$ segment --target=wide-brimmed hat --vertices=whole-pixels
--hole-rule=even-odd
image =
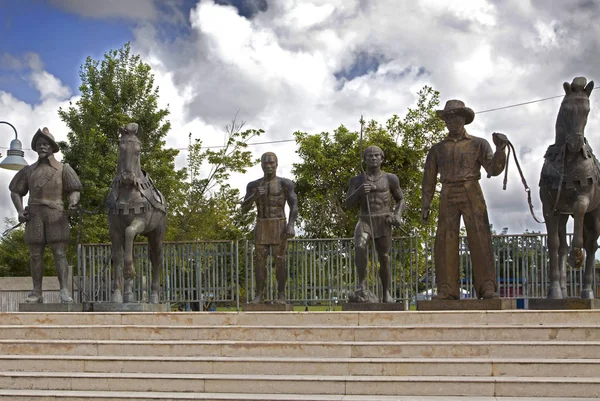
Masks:
[[[49,131],[47,127],[42,128],[44,129],[38,129],[36,133],[33,137],[31,143],[31,147],[35,152],[37,140],[41,138],[44,137],[50,144],[54,153],[58,153],[60,149],[53,136]]]
[[[464,102],[459,100],[454,99],[452,100],[448,100],[443,110],[436,110],[436,114],[442,119],[445,120],[445,116],[449,113],[461,113],[465,116],[466,120],[465,121],[465,125],[471,123],[474,119],[474,114],[475,114],[473,110],[465,106]]]

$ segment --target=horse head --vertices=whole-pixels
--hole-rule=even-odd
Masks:
[[[116,181],[123,185],[128,186],[134,185],[136,178],[142,177],[142,173],[140,161],[141,143],[138,137],[142,130],[137,123],[131,123],[119,128],[120,135],[119,144],[119,148]]]
[[[589,97],[594,87],[594,81],[587,82],[586,78],[582,77],[576,77],[570,85],[567,81],[563,85],[565,95],[560,107],[556,122],[556,145],[566,144],[568,152],[579,152],[583,147],[585,142],[584,131],[590,109]]]

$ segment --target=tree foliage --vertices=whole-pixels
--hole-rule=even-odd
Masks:
[[[158,87],[154,85],[154,76],[149,65],[143,62],[139,55],[132,55],[129,42],[120,49],[107,52],[101,61],[88,57],[80,69],[80,99],[66,109],[59,109],[59,115],[69,128],[68,141],[60,143],[63,155],[63,161],[69,163],[79,175],[83,185],[81,204],[84,209],[99,212],[85,216],[82,237],[83,242],[108,242],[108,228],[105,214],[101,213],[113,178],[116,172],[118,145],[118,128],[131,122],[137,122],[143,131],[139,135],[142,144],[141,161],[142,168],[150,175],[160,191],[164,194],[170,211],[178,210],[183,201],[181,196],[186,175],[185,169],[177,170],[174,163],[178,150],[165,148],[165,138],[171,124],[166,119],[169,113],[168,109],[158,109]]]
[[[21,226],[4,233],[1,238],[0,247],[0,277],[18,277],[30,275],[29,252],[29,247],[24,241],[24,226]],[[43,275],[56,275],[53,257],[49,247],[46,247],[43,258],[45,270]],[[9,218],[5,218],[4,222],[6,229],[13,227],[17,225],[16,219]]]
[[[208,239],[217,240],[242,238],[246,232],[250,231],[253,218],[253,214],[243,214],[240,207],[241,197],[239,190],[230,186],[227,182],[231,173],[244,173],[258,161],[252,159],[252,153],[247,149],[248,141],[255,137],[259,136],[265,131],[253,129],[243,130],[244,122],[238,123],[235,118],[225,128],[224,145],[216,150],[202,147],[202,141],[198,139],[192,139],[191,133],[188,149],[188,162],[189,180],[185,184],[183,204],[174,217],[176,223],[171,226],[170,237],[177,240],[195,240]],[[208,166],[208,172],[203,173]]]
[[[300,132],[294,134],[299,147],[297,152],[302,161],[293,165],[299,204],[299,219],[304,235],[320,238],[327,237],[351,237],[358,217],[358,210],[344,210],[344,200],[350,179],[361,172],[360,162],[362,157],[359,133],[340,125],[332,134],[325,132],[316,135]],[[443,138],[444,124],[435,114],[435,109],[439,104],[439,93],[426,85],[418,93],[418,100],[415,108],[409,108],[404,118],[393,115],[384,126],[372,120],[364,127],[362,150],[371,145],[378,145],[385,153],[382,169],[398,176],[407,204],[403,219],[405,223],[395,235],[405,235],[414,230],[427,232],[436,219],[437,211],[437,198],[433,204],[429,226],[423,226],[420,220],[421,198],[421,187],[425,158],[431,146]]]

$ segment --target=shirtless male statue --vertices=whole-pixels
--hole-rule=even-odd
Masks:
[[[264,295],[267,259],[270,250],[274,249],[278,297],[275,303],[286,304],[285,289],[287,275],[285,256],[287,248],[287,240],[295,236],[294,226],[298,213],[298,204],[296,195],[294,191],[294,184],[291,180],[275,176],[278,163],[277,155],[269,151],[261,156],[261,166],[264,173],[264,177],[251,182],[247,186],[247,192],[242,203],[242,210],[247,213],[255,202],[257,209],[257,219],[255,229],[255,267],[256,293],[252,303],[262,303]],[[288,221],[286,223],[285,208],[286,202],[290,209]]]
[[[369,242],[374,240],[375,249],[377,253],[380,265],[379,273],[382,286],[382,303],[394,302],[390,293],[391,275],[389,254],[392,242],[392,226],[398,226],[405,207],[405,200],[396,175],[382,171],[381,166],[384,156],[383,150],[376,146],[368,146],[364,153],[364,158],[367,168],[365,173],[357,175],[350,180],[346,200],[346,208],[353,208],[358,204],[360,208],[360,216],[354,232],[355,250],[355,262],[357,269],[358,279],[357,290],[350,297],[350,302],[377,302],[377,298],[368,291],[366,283],[367,269],[367,251]],[[393,213],[391,209],[391,197],[396,201]]]

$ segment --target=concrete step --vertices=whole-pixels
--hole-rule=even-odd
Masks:
[[[513,358],[517,356],[523,358],[568,359],[600,359],[600,341],[409,341],[383,341],[379,342],[357,341],[230,341],[214,341],[132,340],[40,340],[6,339],[0,341],[0,355],[30,355],[147,356],[185,356],[196,357],[200,356],[245,357],[274,357],[375,358],[387,357],[406,358]]]
[[[499,341],[516,339],[531,341],[557,340],[600,341],[600,324],[562,325],[442,325],[424,326],[336,326],[250,326],[198,326],[116,325],[8,325],[0,326],[0,339],[18,338],[31,339],[79,339],[146,340],[150,339],[171,340],[228,340],[249,341],[253,340],[298,341],[318,340],[325,341],[403,341],[414,340],[429,341],[456,340],[471,341],[480,340]]]
[[[485,325],[489,324],[496,325],[567,324],[577,325],[582,324],[596,324],[600,319],[600,310],[539,311],[523,310],[512,310],[508,311],[454,311],[362,312],[178,312],[172,313],[126,312],[63,313],[59,312],[44,313],[28,312],[0,312],[0,325],[144,325],[148,324],[159,325],[176,325],[209,326],[214,325],[267,326],[271,325],[286,326],[321,326],[325,325],[352,326],[394,326],[444,324],[453,325]]]
[[[293,375],[354,376],[366,375],[397,376],[498,376],[543,377],[563,376],[568,377],[600,377],[600,359],[479,358],[325,358],[319,357],[307,358],[271,357],[203,357],[93,356],[25,355],[0,355],[0,365],[7,371],[75,372],[89,372],[108,373],[112,372],[131,373],[208,374]]]
[[[4,389],[104,391],[108,388],[112,391],[164,391],[224,393],[253,393],[266,394],[277,393],[351,395],[424,395],[451,396],[574,397],[600,397],[600,378],[578,377],[524,377],[504,376],[492,377],[446,376],[333,376],[283,375],[241,375],[122,373],[48,372],[0,372],[0,388]]]
[[[219,393],[190,393],[168,392],[130,392],[108,391],[71,391],[49,390],[0,390],[0,399],[12,401],[45,401],[68,400],[73,399],[78,400],[89,399],[107,401],[140,400],[180,401],[185,400],[220,401],[585,401],[596,400],[596,398],[554,397],[501,397],[461,396],[457,397],[447,396],[412,396],[332,395],[278,394]]]

